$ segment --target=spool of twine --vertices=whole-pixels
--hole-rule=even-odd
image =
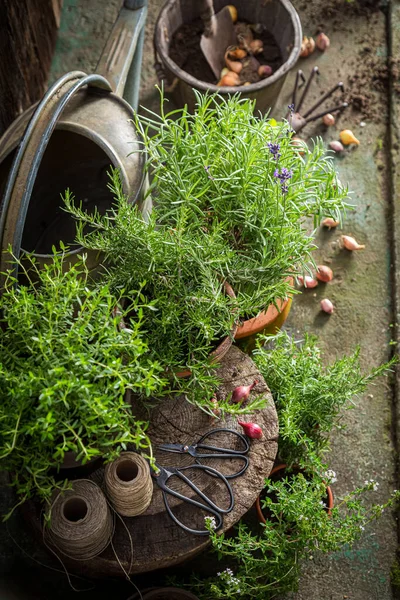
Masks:
[[[77,560],[87,560],[98,556],[109,544],[113,534],[114,524],[113,517],[106,498],[98,485],[90,480],[83,479],[72,481],[72,489],[57,494],[52,504],[50,521],[50,525],[44,529],[44,539],[57,550],[67,557]]]
[[[153,492],[153,485],[149,466],[146,460],[138,454],[134,452],[124,452],[114,461],[106,465],[104,480],[108,497],[116,511],[123,516],[130,517],[142,514],[150,504]]]

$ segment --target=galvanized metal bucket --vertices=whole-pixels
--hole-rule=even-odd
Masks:
[[[200,17],[202,6],[197,0],[167,0],[160,13],[156,23],[154,37],[155,65],[159,78],[164,79],[166,87],[170,87],[173,98],[179,107],[187,105],[189,111],[194,112],[196,99],[193,89],[202,91],[217,92],[222,95],[241,93],[242,97],[249,98],[256,101],[256,109],[265,112],[274,107],[289,70],[296,64],[300,53],[302,37],[302,30],[299,16],[289,0],[237,0],[234,4],[238,11],[239,18],[250,23],[263,23],[273,35],[280,49],[283,63],[271,77],[246,86],[219,87],[214,84],[199,80],[180,68],[169,56],[169,50],[173,36],[182,24],[192,22]],[[214,0],[214,8],[216,13],[225,6],[232,3],[231,0]]]
[[[34,254],[40,264],[52,261],[52,248],[62,242],[70,247],[70,262],[83,250],[74,246],[75,222],[63,209],[61,196],[68,187],[88,211],[96,209],[102,214],[111,206],[113,199],[107,185],[110,166],[119,168],[123,188],[132,203],[139,203],[143,211],[150,209],[143,205],[144,164],[146,158],[141,151],[139,135],[130,121],[137,105],[143,35],[147,9],[145,0],[127,0],[111,33],[97,67],[98,74],[88,75],[79,71],[70,72],[59,79],[48,91],[40,102],[26,111],[13,123],[0,140],[0,244],[1,248],[0,269],[3,273],[10,265],[10,254],[6,251],[11,245],[12,253],[18,259],[23,252]],[[99,259],[94,253],[89,259],[89,268],[95,268]],[[128,96],[134,107],[121,97],[128,80]]]

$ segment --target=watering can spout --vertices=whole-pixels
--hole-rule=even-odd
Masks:
[[[143,45],[144,27],[147,11],[146,0],[126,0],[104,48],[96,68],[96,73],[105,77],[116,94],[125,98],[136,111],[138,102],[139,79]]]

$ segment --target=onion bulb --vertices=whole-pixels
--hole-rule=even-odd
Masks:
[[[334,228],[335,228],[339,225],[339,221],[337,221],[330,217],[326,217],[322,222],[322,224],[324,227],[328,227],[329,229]]]
[[[252,423],[245,423],[247,422],[238,421],[238,423],[243,429],[246,436],[252,439],[260,439],[263,437],[263,433],[261,428],[258,424]]]
[[[325,298],[326,299],[321,300],[320,306],[322,311],[328,314],[332,314],[334,312],[334,308],[333,304],[329,299]]]
[[[345,248],[350,251],[358,250],[366,248],[365,247],[365,245],[361,245],[356,241],[354,237],[349,236],[345,235],[342,235],[341,238],[342,243]]]
[[[305,288],[310,289],[311,289],[317,286],[318,285],[318,281],[309,276],[304,276],[306,277],[300,276],[298,276],[298,281],[299,279],[300,284],[304,285]]]
[[[237,403],[246,401],[248,398],[252,389],[257,385],[258,381],[256,379],[253,383],[247,386],[239,386],[237,387],[233,390],[231,398],[232,402]]]
[[[318,280],[323,282],[325,283],[330,282],[333,278],[333,273],[329,266],[322,265],[318,265],[317,268],[316,276]]]

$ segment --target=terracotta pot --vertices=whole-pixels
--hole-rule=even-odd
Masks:
[[[227,353],[231,346],[235,338],[239,323],[235,322],[231,330],[230,334],[223,339],[214,351],[209,354],[210,362],[215,362],[219,363]],[[235,292],[231,286],[226,282],[224,284],[225,293],[232,298],[236,298]],[[182,370],[174,374],[180,378],[188,377],[192,374],[190,369]]]
[[[326,485],[327,500],[326,505],[326,509],[329,515],[331,515],[331,512],[334,505],[334,500],[333,493],[330,487]],[[261,506],[260,496],[259,495],[255,503],[258,518],[260,523],[266,524],[266,520],[262,511]],[[282,472],[287,469],[287,464],[281,463],[283,464],[276,465],[272,470],[269,477],[270,477],[276,473]],[[293,470],[299,472],[303,472],[303,470],[299,468],[294,467]]]
[[[257,335],[261,334],[266,335],[268,334],[273,335],[277,333],[286,320],[289,314],[292,302],[292,296],[284,300],[277,300],[276,305],[272,304],[268,307],[266,311],[262,312],[258,315],[241,323],[237,329],[235,340],[245,352],[250,353],[255,349]],[[290,278],[291,286],[295,282]]]
[[[78,468],[83,470],[83,469],[91,467],[94,463],[101,460],[101,457],[96,457],[83,464],[75,459],[77,455],[74,451],[67,451],[64,455],[63,463],[60,465],[60,469],[74,469]]]
[[[169,56],[170,43],[174,34],[182,24],[191,22],[199,17],[202,9],[202,3],[197,0],[168,0],[163,7],[156,23],[154,36],[155,64],[159,77],[165,80],[166,86],[170,85],[174,100],[178,106],[188,105],[189,111],[193,111],[196,103],[196,98],[193,90],[216,92],[226,95],[240,92],[242,96],[256,101],[256,109],[263,111],[273,108],[287,75],[289,71],[296,63],[300,53],[302,38],[302,30],[299,17],[291,3],[287,0],[277,0],[265,2],[258,0],[238,0],[234,3],[238,11],[239,20],[243,20],[251,23],[261,23],[266,25],[268,30],[272,33],[280,49],[283,63],[272,76],[247,86],[218,87],[214,84],[199,80],[180,68]],[[214,0],[214,8],[216,13],[225,6],[232,3],[231,0]]]

